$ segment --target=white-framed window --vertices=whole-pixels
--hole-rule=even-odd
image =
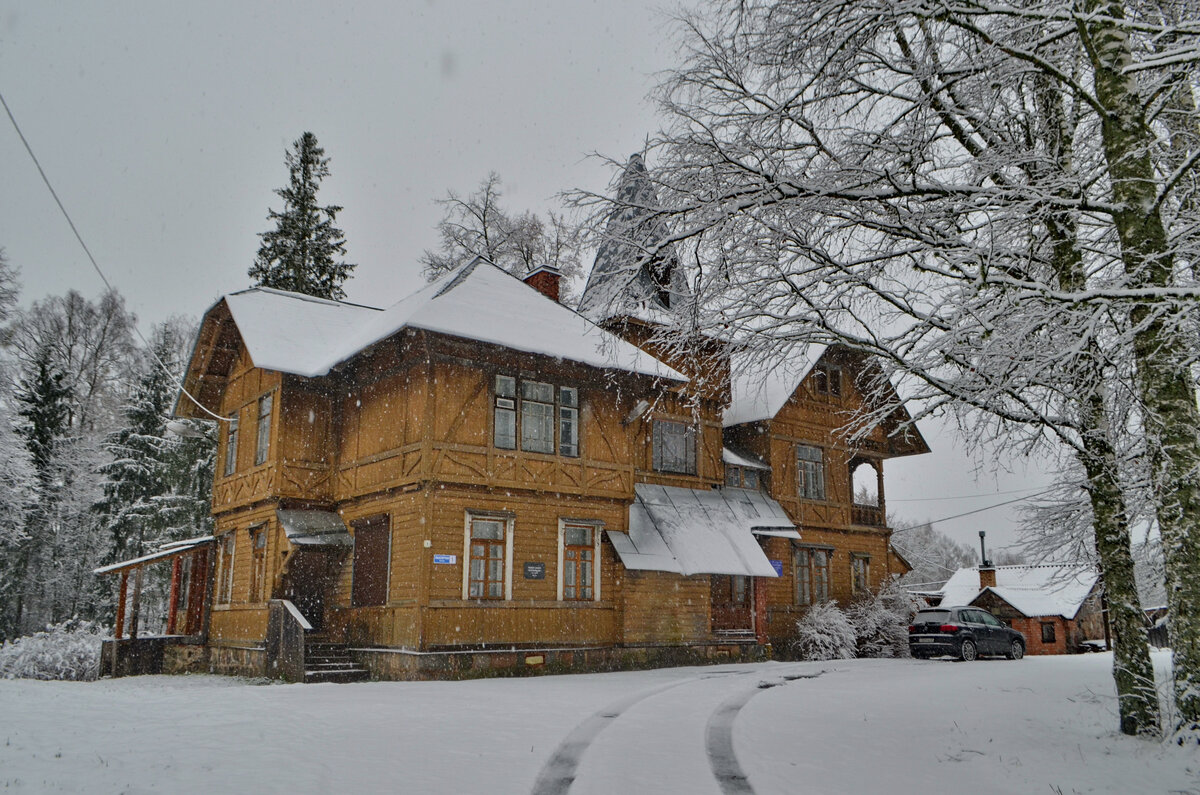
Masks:
[[[272,409],[273,405],[273,395],[267,394],[259,398],[258,403],[256,437],[256,443],[255,466],[266,463],[269,453]]]
[[[655,471],[671,473],[696,474],[697,470],[696,449],[696,428],[689,423],[658,419],[653,421],[653,437],[652,441],[653,455],[652,467]]]
[[[466,515],[463,558],[464,564],[462,598],[476,600],[511,600],[512,586],[513,518],[508,514],[468,511]]]
[[[808,445],[797,445],[798,494],[802,499],[819,500],[826,500],[823,452],[821,448]]]
[[[559,601],[599,601],[601,597],[600,558],[600,535],[604,525],[598,521],[560,519],[558,531],[558,565],[557,592]]]
[[[226,436],[226,441],[224,467],[224,476],[232,475],[236,470],[237,466],[238,442],[238,428],[239,422],[236,414],[229,420]]]
[[[520,449],[524,451],[575,457],[579,456],[579,398],[577,389],[534,380],[500,374],[495,377],[494,402],[494,446],[504,449]]]
[[[224,605],[229,605],[232,599],[235,548],[236,544],[236,530],[232,530],[221,536],[218,542],[219,560],[219,574],[217,582],[216,603]]]
[[[259,603],[266,600],[266,585],[267,573],[266,569],[267,553],[267,527],[264,523],[250,528],[251,544],[251,573],[250,588],[248,600],[252,603]]]

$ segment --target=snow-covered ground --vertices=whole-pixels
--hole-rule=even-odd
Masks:
[[[0,681],[0,787],[7,792],[242,792],[575,793],[891,793],[960,791],[978,793],[1200,793],[1200,750],[1126,738],[1116,733],[1110,655],[1093,655],[974,662],[879,660],[738,665],[606,674],[469,681],[332,685],[265,685],[220,676],[143,677],[88,683]]]

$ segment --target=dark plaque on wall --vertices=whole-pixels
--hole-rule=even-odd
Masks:
[[[546,571],[546,564],[543,562],[524,562],[524,578],[531,580],[544,580]]]

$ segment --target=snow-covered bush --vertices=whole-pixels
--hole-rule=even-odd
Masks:
[[[893,580],[884,585],[879,591],[855,602],[844,613],[854,629],[857,657],[908,657],[907,626],[915,608],[911,603],[911,597]]]
[[[93,680],[98,674],[101,641],[109,635],[106,629],[91,621],[69,620],[59,624],[47,626],[46,630],[12,640],[0,646],[0,678],[11,679],[20,678],[46,680]]]
[[[833,601],[815,604],[796,624],[796,636],[792,643],[794,653],[800,658],[806,660],[818,660],[849,659],[855,657],[856,639],[855,630],[844,612]]]

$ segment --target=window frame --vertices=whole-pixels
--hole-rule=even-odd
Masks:
[[[274,392],[268,392],[257,399],[257,415],[255,457],[255,467],[266,464],[270,456],[271,427],[274,410]]]
[[[559,518],[558,523],[557,600],[561,602],[588,603],[601,601],[601,535],[605,524],[599,520],[586,520]],[[592,596],[583,598],[577,597],[567,598],[565,581],[566,565],[580,565],[568,562],[566,556],[568,546],[566,542],[566,532],[569,527],[588,527],[592,533],[592,542],[590,548],[593,557],[591,562],[592,574]],[[582,545],[569,545],[573,547],[582,547]]]
[[[220,536],[218,542],[218,557],[219,573],[217,581],[216,604],[226,606],[232,603],[234,564],[236,556],[236,538],[237,532],[236,528]]]
[[[266,577],[267,545],[269,541],[266,522],[250,526],[248,530],[250,538],[251,562],[250,582],[248,596],[248,601],[252,603],[261,603],[266,601],[266,591],[265,587]],[[259,543],[261,538],[261,547]]]
[[[539,376],[512,375],[500,372],[493,374],[491,385],[492,403],[492,446],[499,449],[572,458],[581,458],[580,431],[580,388],[543,380]],[[526,409],[526,404],[548,407],[548,415],[539,418],[548,426],[551,437],[550,450],[539,449],[526,437],[527,421],[534,421],[533,412]],[[526,385],[548,386],[552,391],[551,402],[526,396]],[[506,418],[504,424],[506,430],[511,429],[511,435],[501,436],[501,415]],[[501,386],[502,381],[511,382],[511,388]],[[566,441],[568,428],[573,440]]]
[[[834,549],[826,546],[797,544],[793,548],[793,561],[794,575],[793,598],[797,605],[806,607],[830,600],[831,572],[830,572]],[[823,557],[821,564],[817,566],[814,553],[820,553]],[[803,557],[804,564],[800,565]]]
[[[865,553],[851,552],[850,557],[850,576],[851,594],[855,596],[870,592],[870,568],[871,556]],[[860,568],[861,570],[861,583],[860,580]]]
[[[823,502],[828,500],[827,494],[824,447],[805,443],[797,443],[795,452],[797,493],[800,499]],[[816,451],[817,458],[801,458],[801,451]],[[818,488],[812,487],[814,483]]]
[[[726,464],[725,487],[740,488],[748,490],[767,491],[765,480],[765,471],[733,464]],[[754,476],[754,483],[750,485],[748,476],[752,472]]]
[[[462,597],[463,601],[482,602],[512,601],[512,577],[513,541],[515,518],[512,513],[467,510],[465,514],[464,531],[462,588]],[[477,596],[470,596],[473,529],[474,521],[493,521],[500,522],[504,529],[504,538],[503,595],[499,597]]]
[[[1044,644],[1057,643],[1056,625],[1055,622],[1040,622],[1041,633],[1041,642]]]
[[[238,413],[234,412],[227,425],[225,441],[223,476],[228,477],[237,472],[237,465],[239,438],[239,420]]]
[[[821,396],[839,398],[843,395],[843,388],[842,367],[825,363],[813,367],[813,393]]]
[[[655,417],[652,422],[651,439],[651,467],[653,471],[667,474],[698,475],[698,453],[697,448],[699,432],[695,424],[675,419]],[[672,430],[672,434],[682,436],[684,448],[682,468],[676,468],[675,464],[665,460],[664,435],[668,429],[682,429],[683,433],[679,434]]]

